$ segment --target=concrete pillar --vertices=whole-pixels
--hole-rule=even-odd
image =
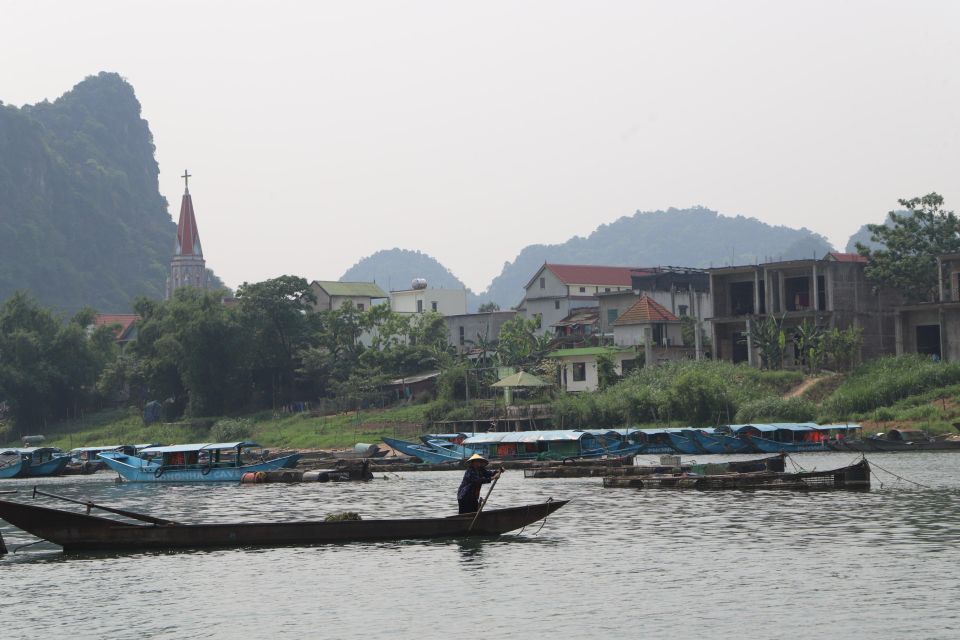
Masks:
[[[644,368],[652,366],[653,362],[652,351],[652,327],[643,327],[644,351],[645,357]]]
[[[775,313],[773,298],[774,287],[773,286],[770,279],[770,274],[768,269],[764,268],[765,302],[765,311],[767,314],[771,314]]]
[[[689,288],[690,304],[691,313],[694,319],[695,337],[695,360],[699,361],[703,359],[702,329],[701,310],[701,303],[700,294],[694,292],[693,286],[691,284]]]
[[[753,314],[760,314],[759,283],[759,271],[755,269],[754,273],[753,302]]]
[[[777,271],[778,284],[779,294],[778,296],[779,300],[779,306],[778,313],[784,313],[786,310],[786,303],[785,292],[784,288],[785,280],[784,275],[782,271]]]
[[[903,355],[904,351],[903,344],[903,327],[902,325],[903,321],[901,312],[897,311],[895,313],[895,354],[898,356]]]
[[[818,275],[817,264],[818,263],[814,262],[812,268],[813,280],[812,285],[813,297],[812,304],[812,308],[816,311],[820,311],[819,304],[819,294]]]
[[[748,317],[746,320],[746,328],[748,359],[748,365],[752,367],[755,366],[754,359],[754,354],[752,342],[751,333],[752,325],[751,318]]]

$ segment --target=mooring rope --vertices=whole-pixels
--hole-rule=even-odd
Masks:
[[[549,516],[549,510],[547,514],[544,518],[540,526],[537,530],[533,535],[535,536],[539,534],[539,533],[545,525],[547,520]],[[548,505],[554,501],[552,497],[549,497],[545,504]]]
[[[932,487],[910,480],[890,471],[871,461],[870,463],[871,469],[874,467],[878,468],[892,476],[900,480],[904,481],[922,488],[932,489]],[[882,489],[882,482],[881,487]]]

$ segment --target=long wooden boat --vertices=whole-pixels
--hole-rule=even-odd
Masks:
[[[88,504],[93,507],[146,522],[131,523],[109,518],[0,499],[0,518],[33,535],[63,547],[64,551],[128,551],[146,549],[167,549],[301,545],[408,539],[478,536],[495,536],[519,529],[545,518],[569,501],[554,501],[501,509],[482,510],[478,516],[473,513],[446,517],[401,519],[211,524],[185,524],[126,511]]]
[[[244,462],[244,450],[259,447],[255,442],[242,441],[229,443],[209,443],[177,445],[162,447],[146,447],[133,456],[118,451],[102,452],[97,455],[111,469],[130,482],[239,482],[244,473],[253,473],[294,467],[301,454],[292,454],[267,460],[262,458],[255,462]]]
[[[20,475],[14,476],[19,478],[28,477],[47,477],[61,475],[71,460],[70,456],[64,455],[61,450],[53,447],[31,447],[29,448],[16,448],[4,450],[2,454],[19,455],[25,459]]]
[[[383,437],[382,441],[392,448],[405,454],[419,459],[425,463],[432,464],[439,464],[447,462],[459,462],[473,455],[473,450],[468,454],[464,447],[440,440],[429,440],[425,442],[411,442],[387,437]]]
[[[855,464],[833,470],[790,473],[769,472],[735,473],[704,475],[692,473],[668,474],[659,474],[640,477],[628,477],[608,476],[603,479],[603,486],[609,488],[668,489],[722,490],[736,489],[745,490],[771,489],[808,491],[815,490],[837,490],[870,491],[870,467],[868,461],[864,458]]]
[[[0,479],[9,479],[26,477],[30,461],[29,455],[10,451],[0,452]]]
[[[715,429],[690,429],[685,433],[709,454],[727,454],[752,453],[754,450],[749,442],[719,431]]]

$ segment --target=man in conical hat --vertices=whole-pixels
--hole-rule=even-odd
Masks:
[[[502,468],[496,472],[491,471],[487,469],[489,461],[479,454],[473,454],[467,461],[467,468],[457,494],[459,509],[460,514],[477,512],[479,508],[480,493],[482,485],[489,483],[502,473]]]

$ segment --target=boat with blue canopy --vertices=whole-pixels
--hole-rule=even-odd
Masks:
[[[477,452],[444,439],[434,438],[424,435],[424,442],[418,443],[385,437],[381,440],[392,448],[405,454],[419,459],[428,464],[440,464],[450,462],[458,462],[471,456]]]
[[[27,472],[30,462],[30,456],[13,450],[0,451],[0,479],[10,479],[23,477],[27,477]]]
[[[60,449],[53,447],[32,447],[30,448],[14,448],[5,450],[2,454],[13,454],[29,458],[29,464],[25,465],[22,474],[15,477],[47,477],[60,475],[71,461],[70,456],[64,455]]]
[[[464,446],[474,449],[486,457],[503,460],[588,458],[612,455],[617,456],[627,456],[640,452],[641,446],[627,441],[619,431],[612,429],[605,430],[540,430],[513,432],[491,432],[472,436],[464,440]]]
[[[749,440],[755,451],[764,453],[826,451],[832,450],[829,442],[840,436],[851,437],[862,431],[859,424],[843,424],[819,425],[815,423],[772,423],[770,424],[746,424],[731,429],[738,438]]]
[[[687,430],[689,437],[693,440],[708,454],[726,454],[751,453],[755,450],[746,439],[742,440],[732,435],[731,426],[712,428],[696,428]]]
[[[152,446],[144,448],[135,455],[130,455],[117,451],[100,452],[98,456],[109,467],[126,480],[133,482],[239,482],[244,473],[275,470],[295,467],[300,454],[293,454],[267,459],[257,443],[249,441],[224,443],[202,443],[165,446]]]

